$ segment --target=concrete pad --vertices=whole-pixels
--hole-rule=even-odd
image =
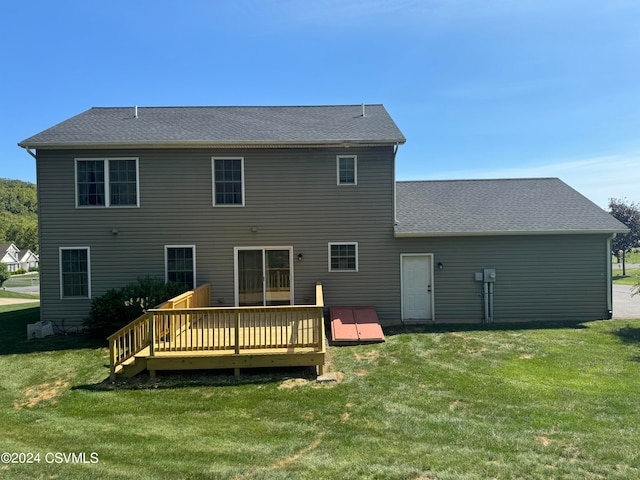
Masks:
[[[623,285],[613,285],[613,319],[640,319],[640,294],[632,296],[631,293],[634,288],[633,286]]]

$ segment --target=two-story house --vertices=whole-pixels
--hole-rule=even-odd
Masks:
[[[590,320],[609,317],[611,308],[610,238],[626,227],[558,179],[395,182],[396,155],[405,138],[382,105],[291,107],[207,107],[93,108],[20,142],[36,159],[39,213],[42,320],[78,327],[87,316],[92,298],[146,275],[197,285],[211,283],[211,306],[312,304],[315,282],[323,282],[326,306],[375,306],[383,324],[417,321],[446,322]]]
[[[0,261],[6,265],[9,272],[13,273],[17,271],[20,267],[20,251],[14,243],[0,243]]]

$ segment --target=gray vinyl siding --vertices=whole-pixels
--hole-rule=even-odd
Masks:
[[[164,245],[196,245],[196,284],[212,283],[212,306],[234,305],[234,247],[293,247],[294,302],[298,304],[314,303],[315,282],[323,282],[326,306],[375,306],[383,324],[390,325],[401,321],[400,254],[429,253],[445,266],[442,270],[434,269],[435,323],[480,323],[483,317],[482,282],[474,281],[474,272],[487,268],[496,268],[494,322],[593,320],[608,316],[607,235],[551,235],[430,238],[395,238],[393,234],[393,149],[389,147],[364,147],[343,149],[203,149],[181,150],[39,151],[37,162],[40,230],[41,318],[69,327],[78,326],[89,315],[90,299],[60,299],[59,247],[90,247],[93,297],[147,275],[165,279]],[[74,158],[134,157],[139,158],[140,208],[75,208]],[[245,207],[213,206],[212,157],[244,157]],[[332,242],[358,242],[358,272],[328,272],[328,244]],[[358,155],[358,183],[352,186],[336,185],[336,155]]]
[[[583,321],[607,318],[608,310],[607,292],[611,289],[607,276],[609,256],[607,249],[607,235],[531,235],[527,236],[491,236],[436,238],[397,238],[399,253],[434,253],[434,264],[441,262],[444,269],[434,268],[435,323],[477,323],[482,321],[484,309],[482,292],[483,282],[475,282],[474,273],[487,268],[496,268],[496,280],[494,288],[494,322],[559,321]]]
[[[58,251],[60,247],[91,247],[91,289],[93,298],[145,275],[164,278],[164,245],[196,245],[197,284],[212,283],[212,305],[234,305],[234,247],[292,246],[294,255],[295,303],[314,302],[315,282],[322,281],[325,287],[325,302],[330,305],[375,304],[378,300],[391,316],[397,302],[387,284],[397,283],[398,276],[382,280],[377,273],[397,270],[396,260],[383,252],[393,252],[393,149],[389,147],[364,147],[343,149],[270,149],[116,150],[38,151],[37,171],[39,188],[42,318],[70,326],[79,325],[88,315],[90,300],[60,299]],[[139,159],[140,207],[76,208],[74,158],[135,157]],[[212,157],[244,157],[245,207],[214,207],[212,195]],[[351,240],[359,243],[359,272],[328,272],[327,244]],[[358,155],[358,185],[338,186],[336,182],[336,157],[341,154]],[[300,252],[305,257],[301,262],[296,259]]]

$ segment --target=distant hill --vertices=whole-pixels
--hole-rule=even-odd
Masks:
[[[0,242],[14,242],[19,249],[28,248],[37,253],[38,249],[37,202],[36,184],[19,180],[0,178]]]

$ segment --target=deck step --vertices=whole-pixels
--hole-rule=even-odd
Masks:
[[[384,342],[385,338],[374,307],[331,307],[330,310],[332,339],[332,343],[338,345],[351,345],[355,344]]]

